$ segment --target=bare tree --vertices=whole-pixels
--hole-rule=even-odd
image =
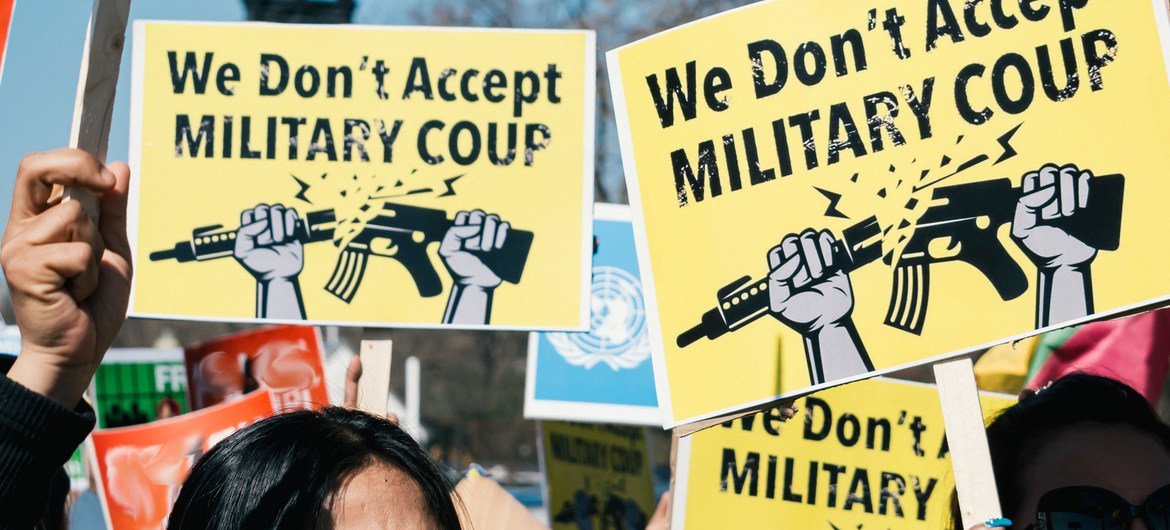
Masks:
[[[291,23],[328,23],[333,24],[350,22],[355,8],[355,0],[312,1],[308,0],[243,0],[247,13],[248,20]]]
[[[557,29],[591,29],[597,32],[598,57],[595,197],[600,202],[628,203],[604,56],[604,52],[660,31],[750,2],[742,0],[430,0],[407,10],[381,4],[368,12],[369,18],[357,22],[381,24],[410,24],[444,26],[542,28]]]

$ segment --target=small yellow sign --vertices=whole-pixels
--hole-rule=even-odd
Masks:
[[[644,529],[655,509],[654,491],[645,429],[639,427],[545,421],[540,423],[541,464],[545,477],[546,497],[553,530],[572,530],[597,528]]]
[[[798,417],[782,423],[779,410],[769,410],[699,432],[680,440],[671,528],[693,530],[732,528],[767,528],[933,530],[947,527],[954,486],[938,395],[934,386],[877,379],[827,390],[797,401]],[[983,394],[981,402],[985,416],[989,418],[1016,401],[1008,396]]]

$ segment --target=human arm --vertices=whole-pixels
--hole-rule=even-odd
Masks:
[[[494,291],[503,281],[474,251],[484,253],[497,251],[503,247],[510,229],[509,223],[503,221],[496,215],[477,210],[469,212],[464,211],[457,214],[454,225],[447,232],[440,245],[439,253],[454,281],[443,320],[444,323],[478,325],[489,324]]]
[[[1093,312],[1091,265],[1099,250],[1072,235],[1059,225],[1061,220],[1072,217],[1088,206],[1092,173],[1070,165],[1060,167],[1050,164],[1024,176],[1022,197],[1018,201],[1012,227],[1012,237],[1038,269],[1036,324],[1038,328],[1087,316]]]
[[[770,309],[773,316],[800,334],[804,342],[811,382],[815,384],[872,371],[873,366],[851,318],[854,302],[853,294],[849,278],[836,262],[833,248],[836,242],[834,236],[827,231],[807,230],[799,235],[790,234],[768,253],[770,272],[767,285]]]
[[[124,163],[104,166],[86,152],[64,149],[25,156],[17,173],[8,222],[0,246],[0,260],[12,298],[14,314],[21,333],[21,352],[6,377],[0,377],[0,464],[0,527],[29,528],[45,511],[49,482],[94,425],[93,410],[80,399],[125,319],[132,271],[129,245],[126,235],[126,201],[130,171]],[[60,190],[67,185],[88,188],[100,197],[100,217],[96,223],[88,218],[78,201],[60,201]]]

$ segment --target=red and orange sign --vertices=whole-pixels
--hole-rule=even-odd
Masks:
[[[261,389],[233,402],[220,404],[195,412],[143,425],[95,431],[91,436],[90,457],[98,469],[100,486],[99,490],[108,527],[114,530],[148,530],[163,529],[171,507],[191,468],[201,455],[238,430],[275,413],[272,393],[267,389]]]
[[[277,410],[320,407],[329,403],[325,382],[321,341],[316,328],[300,326],[274,326],[227,336],[186,348],[185,357],[188,376],[191,408],[195,410],[238,398],[259,387],[267,387],[272,391],[273,407]]]

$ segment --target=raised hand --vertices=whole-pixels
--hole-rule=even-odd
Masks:
[[[271,206],[262,204],[241,213],[241,224],[235,241],[234,258],[257,280],[256,301],[256,317],[289,320],[303,320],[306,315],[298,279],[304,263],[303,246],[296,233],[299,218],[295,210],[285,208],[279,204]]]
[[[17,173],[10,214],[0,250],[0,259],[12,298],[14,311],[21,333],[21,353],[10,372],[9,378],[70,408],[75,407],[125,320],[132,276],[131,253],[126,234],[126,206],[130,169],[122,163],[104,166],[91,155],[80,150],[64,149],[29,155],[22,160]],[[60,201],[63,186],[81,186],[100,196],[100,217],[95,224],[77,201]]]
[[[461,285],[491,289],[497,287],[503,281],[473,251],[488,253],[501,249],[507,238],[510,227],[509,223],[502,221],[496,214],[487,214],[481,210],[461,211],[456,216],[454,224],[445,235],[439,247],[439,253],[454,280]]]
[[[1039,328],[1084,317],[1094,312],[1090,265],[1098,253],[1097,249],[1074,236],[1061,226],[1062,222],[1078,214],[1088,206],[1093,173],[1081,170],[1074,165],[1057,166],[1050,164],[1034,172],[1027,173],[1023,180],[1023,193],[1017,204],[1012,229],[1012,237],[1038,269],[1038,276],[1036,324]]]
[[[500,250],[505,245],[511,225],[494,214],[487,214],[480,209],[469,212],[463,210],[457,214],[454,225],[447,231],[439,247],[439,253],[454,282],[443,321],[445,323],[473,325],[489,324],[493,290],[502,283],[502,279],[483,261],[482,256]]]
[[[874,369],[851,318],[855,300],[849,279],[836,261],[834,248],[836,244],[836,238],[828,231],[819,232],[809,229],[798,235],[790,234],[768,253],[770,272],[767,285],[770,312],[774,317],[802,335],[808,362],[811,385],[866,373]]]
[[[1059,221],[1073,216],[1087,207],[1090,193],[1091,172],[1078,169],[1075,165],[1058,166],[1050,164],[1034,172],[1027,173],[1023,180],[1023,194],[1018,202],[1012,228],[1012,237],[1039,269],[1051,269],[1086,265],[1096,257],[1098,250],[1076,238],[1057,225]]]
[[[274,279],[290,279],[299,275],[303,267],[303,245],[296,235],[296,227],[299,217],[295,209],[287,209],[279,204],[270,206],[261,204],[254,208],[246,210],[241,214],[241,223],[235,243],[234,255],[238,262],[259,281],[270,281]]]

